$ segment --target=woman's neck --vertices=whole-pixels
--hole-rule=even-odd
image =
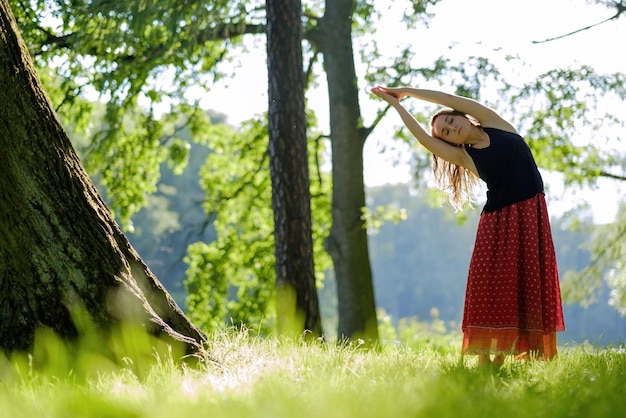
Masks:
[[[484,148],[489,146],[490,142],[490,138],[488,134],[484,131],[482,127],[476,125],[471,131],[470,136],[467,141],[468,146],[475,148]]]

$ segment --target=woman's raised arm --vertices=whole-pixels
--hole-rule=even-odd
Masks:
[[[484,127],[496,128],[510,132],[517,133],[517,131],[511,124],[490,108],[472,99],[456,95],[435,90],[413,88],[411,87],[399,87],[395,88],[381,87],[376,87],[380,90],[395,97],[399,100],[405,97],[413,97],[425,101],[442,105],[472,116]]]

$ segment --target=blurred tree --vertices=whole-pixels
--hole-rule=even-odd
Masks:
[[[41,327],[49,328],[65,339],[77,339],[87,323],[79,314],[86,312],[98,331],[105,332],[125,322],[138,323],[151,334],[185,347],[187,353],[199,353],[206,338],[186,317],[134,250],[116,223],[82,167],[65,132],[61,126],[35,72],[32,61],[20,36],[7,0],[0,0],[0,83],[4,86],[0,91],[0,100],[4,106],[0,126],[3,175],[0,180],[3,200],[0,211],[0,233],[3,243],[0,249],[0,307],[0,347],[6,351],[31,349],[36,331]],[[109,350],[117,343],[112,340]]]

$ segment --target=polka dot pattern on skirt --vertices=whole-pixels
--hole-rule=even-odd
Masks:
[[[556,355],[556,332],[565,330],[561,301],[557,264],[544,193],[540,193],[530,199],[510,205],[499,210],[481,214],[469,269],[462,329],[464,334],[463,353],[470,354],[501,352],[516,354],[532,352],[540,356],[549,358]]]

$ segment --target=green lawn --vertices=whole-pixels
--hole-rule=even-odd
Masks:
[[[619,417],[625,415],[624,400],[626,385],[626,350],[622,347],[600,349],[586,346],[563,347],[557,359],[549,362],[508,362],[499,370],[479,369],[473,357],[462,359],[455,345],[422,342],[416,346],[388,345],[376,351],[324,344],[301,343],[255,338],[243,333],[225,333],[212,336],[209,349],[213,359],[198,367],[175,365],[167,353],[127,357],[120,367],[92,353],[68,355],[60,343],[52,341],[29,357],[0,358],[0,417],[139,417],[164,418],[187,417],[318,417],[322,418],[369,417]]]

